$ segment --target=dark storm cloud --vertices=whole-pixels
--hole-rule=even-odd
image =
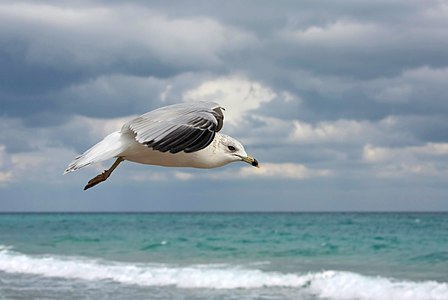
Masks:
[[[24,109],[23,114],[47,109],[57,111],[64,108],[66,101],[61,98],[55,106],[51,94],[79,85],[84,85],[101,77],[119,74],[141,77],[167,78],[187,72],[193,72],[203,69],[212,70],[221,64],[219,53],[245,42],[246,34],[235,29],[225,27],[210,18],[184,19],[172,20],[163,15],[145,8],[123,6],[119,7],[76,6],[71,8],[67,2],[59,6],[24,2],[23,3],[11,2],[0,5],[1,82],[0,87],[4,112],[13,116],[17,115],[17,106],[27,101],[27,96],[38,98],[39,108]],[[69,100],[67,106],[73,108]]]
[[[51,1],[37,5],[26,1],[3,4],[3,28],[0,32],[2,54],[0,62],[2,68],[0,85],[5,111],[15,116],[17,112],[14,103],[21,103],[17,95],[25,94],[40,95],[39,106],[40,110],[74,110],[70,101],[60,100],[56,106],[49,93],[77,85],[81,85],[112,74],[123,74],[142,77],[170,78],[188,72],[192,73],[205,71],[225,75],[237,70],[280,90],[287,89],[301,97],[310,113],[302,117],[319,119],[319,113],[324,118],[381,118],[395,110],[395,104],[377,103],[357,87],[323,96],[318,87],[303,84],[307,72],[317,80],[326,81],[332,78],[340,78],[341,85],[346,80],[358,80],[358,85],[365,81],[399,76],[403,71],[422,67],[439,68],[448,64],[446,52],[448,36],[444,29],[447,24],[439,13],[437,2],[422,5],[419,1],[385,2],[330,1],[302,2],[295,1],[265,2],[195,2],[186,1],[170,3],[160,2],[131,1],[124,5],[120,2],[98,1],[89,2]],[[112,117],[104,110],[93,110],[81,105],[77,113]],[[432,99],[437,93],[430,93],[419,96]],[[102,100],[97,98],[84,100],[102,104]],[[114,111],[121,107],[111,104]],[[31,105],[31,111],[39,110]],[[129,110],[120,110],[125,115]],[[232,34],[241,37],[230,38]]]
[[[276,90],[286,90],[298,96],[302,103],[299,110],[295,101],[291,108],[275,106],[274,115],[293,119],[298,116],[311,122],[322,119],[333,120],[348,118],[377,120],[397,112],[440,112],[439,95],[444,93],[446,86],[442,83],[429,90],[421,89],[411,91],[411,98],[433,99],[434,106],[417,101],[411,105],[375,101],[369,90],[369,82],[382,78],[386,86],[387,79],[397,77],[407,70],[424,67],[439,68],[447,64],[445,23],[437,2],[423,4],[418,1],[387,2],[327,1],[306,2],[282,1],[274,4],[267,2],[228,2],[219,4],[212,1],[196,2],[184,1],[175,3],[132,1],[125,5],[120,2],[98,1],[34,3],[23,1],[2,4],[1,57],[1,94],[4,113],[12,116],[39,114],[29,120],[37,120],[48,111],[65,114],[72,112],[90,116],[111,117],[129,114],[145,107],[142,102],[153,102],[164,87],[160,85],[146,90],[147,99],[140,92],[126,94],[126,85],[112,93],[104,92],[93,84],[115,74],[169,79],[187,72],[193,73],[205,70],[216,76],[230,74],[236,70],[265,83]],[[243,36],[229,41],[241,46],[228,47],[220,41],[210,41],[210,37],[228,32]],[[195,35],[205,35],[199,46]],[[184,35],[177,33],[182,25],[187,30]],[[321,84],[310,83],[309,76]],[[78,92],[84,87],[89,93]],[[381,83],[372,88],[381,89]]]

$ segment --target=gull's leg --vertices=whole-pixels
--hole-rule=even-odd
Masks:
[[[95,177],[90,180],[84,188],[84,190],[86,190],[106,180],[111,174],[118,165],[125,160],[121,157],[118,157],[111,167]]]

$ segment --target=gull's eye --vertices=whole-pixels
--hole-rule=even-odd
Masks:
[[[235,151],[236,150],[234,146],[228,146],[228,149],[231,151]]]

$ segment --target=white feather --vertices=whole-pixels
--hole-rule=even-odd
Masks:
[[[64,174],[74,171],[89,165],[95,163],[103,161],[119,156],[125,149],[123,144],[121,132],[117,131],[112,133],[107,136],[101,141],[89,149],[81,155],[76,157],[74,161],[71,162],[65,171]]]

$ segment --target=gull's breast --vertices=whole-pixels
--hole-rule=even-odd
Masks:
[[[127,145],[126,149],[120,156],[129,161],[143,164],[154,165],[169,167],[181,167],[204,168],[214,168],[222,166],[226,164],[217,152],[216,149],[216,142],[215,140],[205,148],[195,152],[187,153],[182,151],[177,153],[161,152],[148,147],[139,143],[132,138],[128,138],[125,136],[121,136],[124,138]]]

